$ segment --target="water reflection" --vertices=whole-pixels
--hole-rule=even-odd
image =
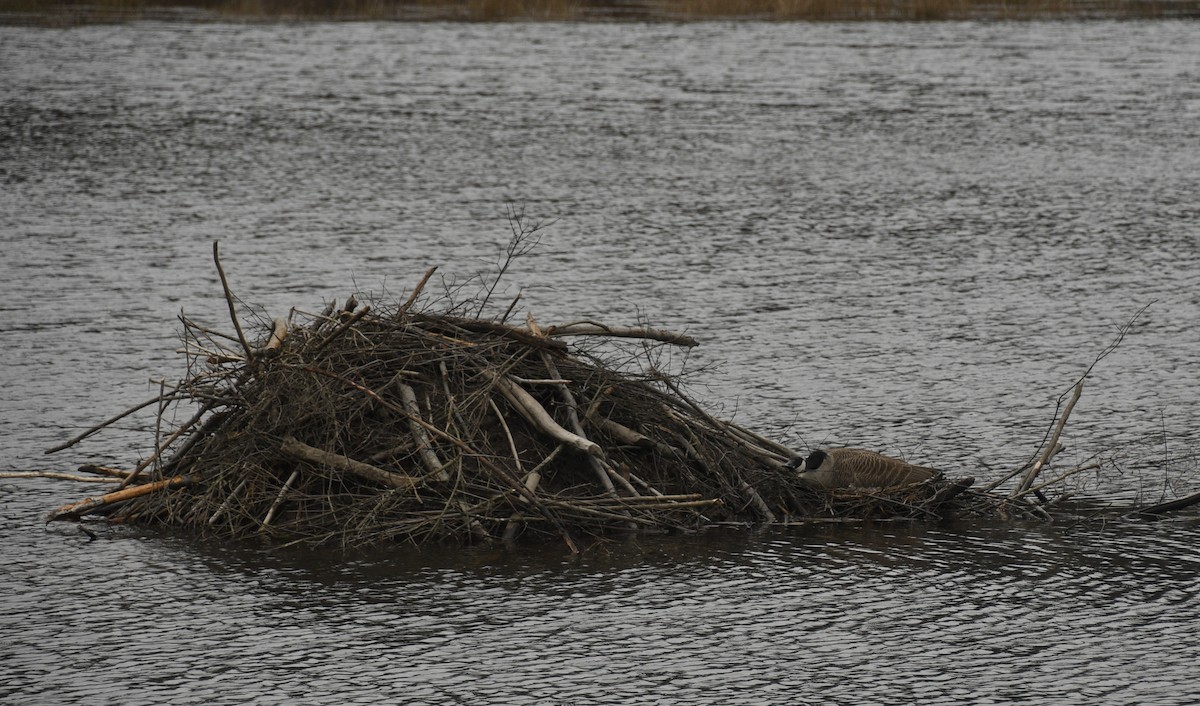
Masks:
[[[476,702],[677,703],[681,702],[770,703],[1019,702],[1046,697],[1069,704],[1126,699],[1166,704],[1188,691],[1197,648],[1185,616],[1198,597],[1194,522],[1172,522],[1104,527],[865,525],[799,527],[763,532],[717,530],[693,537],[644,538],[606,544],[572,560],[560,547],[530,548],[514,553],[483,549],[460,553],[399,547],[349,555],[223,545],[114,527],[95,540],[30,528],[48,497],[18,497],[5,504],[9,592],[0,626],[11,638],[0,650],[8,675],[0,696],[118,704],[131,690],[152,701],[185,703],[254,701],[447,703]],[[87,643],[81,657],[65,664],[52,659],[56,646]]]

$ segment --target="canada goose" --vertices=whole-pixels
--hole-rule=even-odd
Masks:
[[[941,472],[930,468],[914,465],[899,459],[886,456],[870,450],[851,448],[837,448],[813,451],[804,462],[803,468],[799,472],[799,477],[810,485],[826,489],[849,487],[888,487],[915,484],[939,476]],[[790,469],[800,466],[798,458],[787,464]]]

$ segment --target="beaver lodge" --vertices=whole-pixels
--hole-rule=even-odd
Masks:
[[[346,302],[243,329],[214,243],[214,259],[227,297],[233,330],[224,335],[181,316],[188,374],[154,398],[99,425],[50,451],[60,451],[138,409],[158,405],[155,451],[130,470],[85,465],[79,470],[114,476],[115,491],[64,506],[50,515],[55,521],[99,514],[114,522],[180,527],[227,539],[264,538],[272,544],[487,543],[534,537],[557,538],[575,552],[584,540],[631,531],[690,532],[714,525],[896,518],[938,518],[953,515],[1048,517],[1043,490],[1033,480],[1052,454],[1043,453],[1011,494],[970,487],[972,479],[936,477],[894,488],[825,488],[806,481],[793,466],[797,452],[730,421],[715,418],[685,394],[678,379],[655,367],[664,346],[696,346],[689,336],[646,327],[619,327],[589,321],[552,325],[509,323],[510,310],[489,319],[481,316],[496,283],[474,297],[434,312],[422,295],[432,268],[401,304]]]

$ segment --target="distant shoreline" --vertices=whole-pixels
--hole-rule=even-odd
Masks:
[[[1200,0],[404,0],[143,0],[98,0],[84,1],[0,0],[0,25],[64,26],[135,21],[220,22],[396,21],[401,22],[444,21],[488,22],[521,21],[681,22],[715,20],[840,22],[855,21],[883,21],[906,22],[958,21],[1165,19],[1200,19]]]

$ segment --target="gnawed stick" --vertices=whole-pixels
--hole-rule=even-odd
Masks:
[[[762,515],[764,522],[768,523],[772,523],[776,522],[776,517],[760,494],[744,480],[740,480],[740,489],[746,496],[753,507]]]
[[[286,320],[282,318],[274,318],[272,324],[272,331],[267,341],[263,346],[253,349],[253,354],[257,357],[266,352],[280,349],[286,337],[288,330],[288,325]],[[208,363],[214,365],[243,362],[242,356],[228,353],[222,353],[211,351],[197,345],[195,350],[206,355]],[[185,347],[177,352],[193,355],[192,351]]]
[[[693,347],[699,345],[697,340],[684,334],[648,327],[637,327],[611,326],[591,321],[581,321],[546,327],[544,331],[546,336],[600,336],[633,338],[654,340],[684,347]]]
[[[542,469],[549,465],[565,447],[560,443],[547,456],[525,475],[523,481],[524,487],[527,493],[534,496],[540,483]],[[503,542],[509,545],[515,538],[517,529],[524,517],[522,512],[513,512],[509,519],[503,534]],[[492,498],[471,508],[472,512],[496,499]]]
[[[514,462],[515,469],[524,476],[524,484],[529,493],[535,493],[541,478],[540,472],[541,464],[528,474],[524,474],[520,457],[510,430],[504,417],[494,399],[489,395],[488,402],[493,412],[500,424],[506,436]],[[512,543],[523,517],[520,512],[513,512],[508,519],[501,540],[506,544]],[[555,448],[555,453],[562,448],[561,444]]]
[[[618,496],[613,481],[620,482],[630,495],[638,495],[637,491],[627,480],[620,476],[602,456],[602,454],[588,455],[587,461],[598,478],[605,493],[614,498]],[[573,394],[568,386],[562,385],[554,388],[566,408],[568,422],[575,434],[582,438],[587,439],[578,412],[578,404]],[[555,378],[561,377],[557,368],[552,358],[548,352],[542,351],[542,358],[549,374]],[[636,529],[636,525],[630,523],[629,528]],[[530,326],[537,326],[533,322],[530,317]]]
[[[248,479],[243,479],[225,499],[217,509],[212,514],[207,522],[208,525],[214,525],[220,516],[226,512],[236,497],[248,483]]]
[[[652,439],[626,426],[607,418],[599,418],[595,423],[621,445],[642,448],[653,448],[655,443]]]
[[[274,501],[270,507],[267,514],[261,524],[259,532],[266,531],[270,523],[274,517],[278,509],[282,504],[290,488],[299,476],[299,469],[294,469],[286,481],[281,488]]]
[[[286,337],[288,330],[288,325],[286,319],[276,317],[273,321],[273,326],[272,333],[267,342],[260,350],[276,350],[281,347]]]
[[[414,288],[407,299],[398,311],[401,314],[405,312],[415,303],[421,292],[429,280],[439,267],[433,266],[428,268],[420,280]]]
[[[410,489],[421,483],[420,479],[387,471],[376,466],[352,459],[342,455],[310,446],[291,437],[286,437],[281,444],[280,448],[283,453],[305,461],[355,475],[390,487],[402,490]]]
[[[176,487],[192,483],[194,479],[189,475],[182,475],[158,481],[119,490],[106,494],[98,498],[89,498],[60,507],[47,518],[48,522],[79,517],[109,505],[145,495],[164,489]]]
[[[598,460],[606,474],[610,477],[613,483],[618,484],[627,492],[629,496],[640,496],[640,494],[630,481],[607,460],[603,461]]]

